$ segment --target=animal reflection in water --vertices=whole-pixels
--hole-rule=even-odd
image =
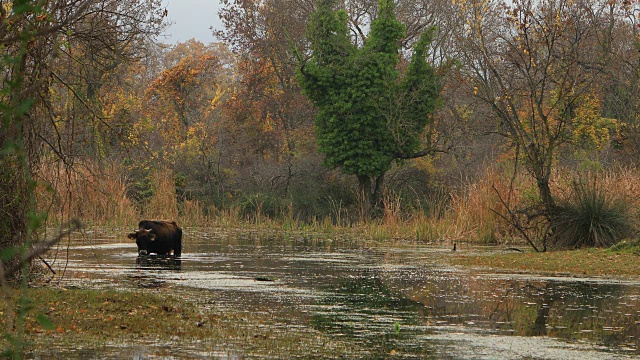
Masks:
[[[141,255],[136,258],[136,264],[138,269],[157,270],[172,270],[177,271],[181,270],[182,263],[181,259],[170,256],[146,255]]]

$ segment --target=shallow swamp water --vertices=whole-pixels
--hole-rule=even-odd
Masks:
[[[449,248],[423,246],[371,247],[357,243],[302,236],[272,237],[250,233],[222,233],[209,229],[185,229],[183,255],[179,260],[137,256],[135,244],[126,240],[126,234],[106,232],[88,233],[50,255],[58,258],[53,263],[58,270],[60,285],[67,287],[123,287],[138,291],[167,291],[198,302],[217,311],[262,314],[271,319],[272,331],[298,331],[302,334],[319,333],[344,345],[349,349],[346,358],[465,359],[621,359],[640,357],[640,281],[597,278],[552,277],[446,266],[446,256],[454,256]],[[153,344],[133,343],[101,346],[94,349],[50,349],[48,354],[57,358],[211,358],[230,359],[261,358],[261,349],[245,350],[239,347],[207,346],[170,339]],[[323,357],[318,349],[326,345],[319,343],[301,352],[305,358]],[[486,253],[500,250],[488,248],[462,248],[458,252]],[[46,354],[33,354],[33,358],[48,358]]]

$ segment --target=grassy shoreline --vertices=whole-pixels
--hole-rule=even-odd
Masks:
[[[28,310],[24,319],[22,347],[24,354],[53,354],[58,349],[87,349],[98,354],[110,347],[115,348],[121,355],[128,352],[133,353],[142,346],[168,346],[176,350],[184,349],[187,354],[193,345],[197,343],[198,352],[255,354],[275,356],[287,356],[310,350],[322,351],[323,356],[338,357],[349,352],[346,345],[331,339],[308,327],[285,327],[266,315],[249,312],[229,312],[171,294],[152,290],[120,289],[65,289],[57,287],[42,287],[12,290],[12,299],[17,303],[19,298],[28,299]],[[0,306],[0,325],[6,330],[8,308],[4,302]],[[0,345],[4,350],[11,347],[6,338],[0,340]]]
[[[636,281],[640,274],[640,256],[632,252],[616,252],[609,249],[589,248],[585,249],[548,252],[528,252],[481,254],[467,254],[461,253],[453,256],[448,260],[451,265],[467,267],[477,267],[505,271],[522,272],[545,275],[562,275],[578,277],[590,276],[599,277],[627,277]]]

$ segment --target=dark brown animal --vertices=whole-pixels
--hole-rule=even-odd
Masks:
[[[151,220],[143,220],[139,222],[138,228],[134,233],[128,234],[128,238],[136,240],[139,255],[147,255],[153,253],[160,255],[170,255],[172,251],[175,257],[180,257],[182,250],[182,231],[175,221]]]

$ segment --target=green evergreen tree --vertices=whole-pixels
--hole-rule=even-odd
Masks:
[[[307,35],[311,45],[311,58],[301,63],[298,80],[304,92],[319,110],[316,120],[316,135],[320,151],[325,155],[325,165],[357,176],[367,211],[379,205],[384,176],[395,160],[415,158],[427,155],[433,151],[429,143],[423,140],[423,135],[431,122],[439,92],[437,76],[433,68],[426,60],[427,52],[434,28],[425,31],[415,46],[410,65],[402,75],[398,69],[400,54],[400,41],[405,34],[405,26],[397,20],[394,13],[395,3],[391,0],[379,0],[377,18],[372,21],[369,34],[362,46],[358,46],[349,36],[348,19],[345,10],[335,11],[335,0],[320,0],[317,11],[311,16],[308,26]]]

